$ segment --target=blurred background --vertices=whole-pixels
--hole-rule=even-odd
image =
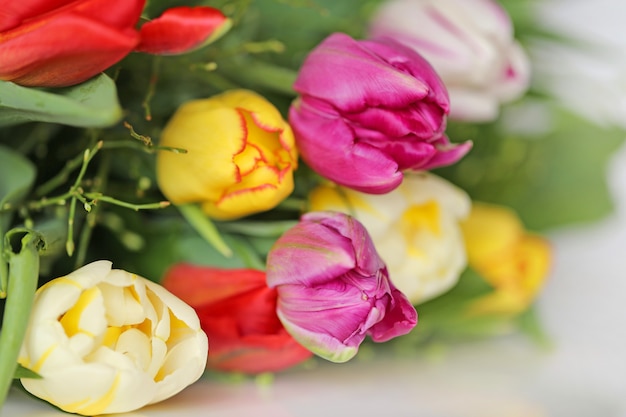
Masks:
[[[288,417],[358,415],[477,417],[583,416],[626,417],[626,246],[626,149],[622,146],[611,155],[605,173],[614,209],[612,213],[599,220],[553,228],[546,232],[554,248],[553,272],[537,303],[539,320],[548,336],[547,344],[538,345],[522,335],[514,334],[427,350],[419,357],[395,357],[360,355],[354,361],[341,365],[320,363],[313,369],[299,369],[276,375],[271,382],[267,379],[232,381],[203,380],[169,401],[131,414],[135,417],[171,416],[255,416]],[[614,125],[626,130],[626,4],[621,0],[546,0],[538,3],[538,22],[574,40],[572,47],[561,43],[536,42],[528,45],[534,66],[534,79],[541,89],[550,91],[564,106],[609,129]],[[62,414],[14,389],[4,410],[7,416],[50,417]],[[572,147],[612,147],[614,143],[600,133],[570,142]],[[524,116],[537,121],[543,116],[530,110]],[[567,218],[569,207],[551,216]]]

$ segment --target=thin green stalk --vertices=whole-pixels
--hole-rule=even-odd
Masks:
[[[187,204],[185,205],[177,205],[176,207],[191,226],[210,244],[221,254],[226,257],[230,257],[233,253],[232,251],[222,238],[212,221],[203,213],[198,205],[194,204]]]
[[[98,205],[90,205],[91,209],[87,216],[86,221],[81,231],[75,262],[75,269],[76,269],[83,265],[87,255],[88,247],[96,221],[95,222],[100,206]],[[95,190],[96,192],[100,192],[106,187],[111,163],[111,154],[106,152],[103,156],[96,177],[100,180],[94,182]]]
[[[167,201],[162,201],[154,203],[138,204],[130,203],[97,193],[85,193],[84,196],[90,199],[94,202],[105,202],[134,210],[134,211],[154,209],[158,209],[167,207],[171,204]]]
[[[25,335],[38,281],[39,267],[38,245],[41,241],[39,236],[29,233],[22,238],[20,253],[9,253],[9,268],[8,291],[0,336],[0,409],[6,398],[17,366],[18,355]]]

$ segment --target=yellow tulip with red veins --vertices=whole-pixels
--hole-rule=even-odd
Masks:
[[[254,92],[246,90],[232,90],[206,99],[195,100],[183,104],[176,112],[163,131],[159,145],[186,149],[186,153],[162,151],[157,158],[157,174],[159,186],[166,197],[174,204],[200,203],[203,211],[210,217],[220,220],[229,220],[272,209],[293,191],[293,172],[297,166],[297,153],[291,128],[272,104]]]
[[[21,383],[30,393],[68,412],[91,416],[101,414],[128,412],[173,396],[198,379],[205,369],[208,351],[207,337],[201,329],[198,317],[192,308],[159,285],[126,271],[112,269],[109,261],[97,261],[83,267],[66,276],[54,279],[43,286],[37,291],[27,330],[18,361],[21,365],[38,373],[42,379],[21,378]]]
[[[462,225],[468,256],[469,265],[493,287],[494,291],[472,302],[468,310],[475,314],[517,314],[526,310],[541,289],[550,270],[552,254],[551,246],[545,238],[528,232],[515,212],[503,206],[474,202],[470,215]]]
[[[330,185],[323,185],[313,190],[309,195],[310,209],[314,211],[332,210],[347,213],[359,220],[367,229],[381,257],[387,266],[391,281],[415,305],[444,293],[456,284],[467,263],[460,222],[469,213],[471,202],[466,193],[444,179],[426,172],[415,174],[407,174],[399,187],[387,194],[377,195],[362,193],[347,188]]]

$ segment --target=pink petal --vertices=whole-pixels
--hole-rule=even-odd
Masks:
[[[168,9],[159,17],[144,24],[140,30],[141,40],[135,51],[147,53],[166,55],[188,52],[203,46],[213,41],[223,34],[230,26],[230,21],[220,10],[209,7],[188,7],[184,6]]]
[[[380,57],[374,54],[360,43],[345,34],[335,33],[324,40],[309,54],[302,67],[293,88],[303,95],[308,95],[331,102],[342,112],[357,112],[369,107],[384,106],[394,108],[400,108],[422,99],[429,94],[429,86],[412,75],[395,69]],[[405,47],[412,56],[419,56]],[[381,44],[381,49],[387,47]]]
[[[354,132],[344,119],[337,115],[321,115],[304,100],[299,106],[292,106],[289,112],[289,120],[295,134],[298,147],[302,158],[312,169],[326,177],[342,185],[364,192],[379,194],[385,193],[397,187],[402,182],[402,174],[398,169],[398,164],[382,151],[366,143],[355,143]]]

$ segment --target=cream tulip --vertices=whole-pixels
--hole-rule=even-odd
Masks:
[[[386,195],[371,195],[336,186],[321,186],[313,190],[309,197],[311,211],[333,210],[351,214],[366,227],[382,259],[386,263],[391,281],[415,305],[444,293],[456,283],[467,262],[460,223],[470,212],[471,202],[466,193],[443,179],[432,174],[423,172],[406,176],[401,186]]]
[[[54,279],[43,286],[37,291],[25,339],[21,349],[19,363],[41,375],[42,379],[20,379],[24,388],[32,394],[68,412],[86,415],[127,412],[171,397],[199,378],[204,371],[208,352],[208,341],[200,326],[198,318],[194,310],[162,287],[146,279],[122,270],[112,269],[109,261],[97,261],[83,267],[66,276]]]

